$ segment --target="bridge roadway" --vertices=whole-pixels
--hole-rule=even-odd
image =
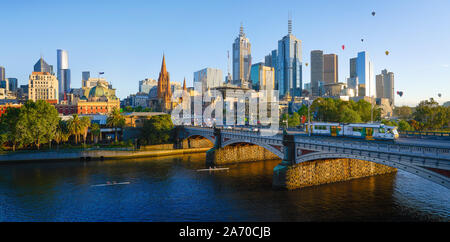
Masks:
[[[179,137],[184,139],[194,135],[206,137],[215,144],[219,144],[221,148],[231,144],[242,143],[251,143],[265,148],[284,160],[286,159],[286,140],[290,139],[292,144],[288,149],[290,164],[297,164],[303,162],[321,159],[346,158],[356,159],[369,161],[401,169],[450,188],[450,141],[437,139],[403,138],[395,140],[376,140],[370,141],[362,139],[347,137],[338,137],[309,135],[303,131],[295,130],[289,130],[285,136],[281,131],[276,135],[272,136],[261,136],[259,131],[253,131],[247,128],[217,129],[220,133],[220,140],[216,140],[214,129],[208,127],[184,126],[184,134]]]

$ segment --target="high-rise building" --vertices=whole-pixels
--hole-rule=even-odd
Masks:
[[[222,86],[223,82],[223,75],[222,70],[213,68],[207,68],[194,72],[194,83],[202,83],[202,91],[204,92],[209,89]]]
[[[338,56],[335,54],[327,54],[323,55],[323,69],[324,83],[327,84],[338,83]]]
[[[358,95],[361,96],[376,97],[375,89],[375,85],[373,69],[373,65],[369,58],[368,54],[364,51],[358,53],[356,60],[355,67],[356,65],[356,75],[358,78]]]
[[[394,90],[394,74],[393,72],[389,72],[385,69],[378,75],[376,75],[376,94],[377,98],[385,98],[389,99],[391,106],[394,105],[394,97],[395,99]]]
[[[248,81],[250,77],[251,59],[251,45],[249,40],[246,36],[244,32],[242,24],[241,24],[239,36],[235,40],[232,46],[233,50],[233,77],[232,75],[233,80],[233,84],[241,86]]]
[[[63,98],[65,93],[69,93],[70,91],[70,86],[71,78],[69,66],[68,61],[68,54],[66,50],[58,49],[57,52],[57,76],[59,83],[59,88],[60,100]]]
[[[36,64],[34,66],[34,72],[46,72],[51,74],[49,75],[54,75],[53,68],[53,66],[46,63],[42,57],[36,62]]]
[[[264,63],[256,63],[258,64],[253,64],[251,68],[251,81],[252,85],[251,88],[255,90],[274,90],[275,84],[274,78],[275,74],[274,68],[269,66],[265,66]]]
[[[16,78],[7,78],[8,82],[9,90],[14,92],[15,91],[18,89],[18,79]]]
[[[321,50],[312,50],[311,53],[311,91],[313,96],[320,96],[319,89],[319,82],[323,82],[324,80],[324,62],[323,51]]]
[[[302,90],[302,68],[301,41],[295,37],[292,33],[292,22],[289,18],[288,27],[288,34],[278,41],[277,65],[276,68],[276,79],[278,83],[278,87],[280,98],[285,96],[288,92],[291,97],[301,96]]]
[[[275,72],[277,68],[277,56],[278,50],[272,50],[272,51],[269,55],[265,56],[265,66],[269,67],[273,67]],[[274,89],[277,90],[278,90],[278,81],[276,78],[276,74],[274,71]]]
[[[5,80],[5,68],[2,66],[0,66],[0,81]]]
[[[156,80],[150,78],[146,78],[146,79],[139,81],[139,92],[149,94],[152,89],[154,88],[156,89],[158,84]]]
[[[161,69],[158,80],[157,96],[161,110],[162,111],[168,111],[172,109],[172,104],[171,99],[172,95],[171,92],[170,77],[168,72],[167,72],[165,60],[165,56],[163,54],[163,57]]]
[[[90,72],[88,71],[83,71],[82,74],[82,81],[85,81],[89,79],[90,77]]]
[[[356,70],[356,62],[357,58],[351,58],[350,61],[350,78],[352,78],[357,77]]]
[[[28,98],[33,101],[40,100],[47,100],[58,101],[58,92],[59,90],[57,77],[48,72],[33,72],[29,77],[28,94]]]

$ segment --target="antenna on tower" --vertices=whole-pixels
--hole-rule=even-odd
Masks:
[[[292,32],[292,17],[290,11],[288,14],[288,34],[291,34]]]
[[[239,35],[242,36],[244,35],[243,24],[241,20],[240,33]]]

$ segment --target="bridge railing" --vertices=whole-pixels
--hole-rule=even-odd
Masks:
[[[400,136],[403,137],[407,137],[426,138],[434,138],[449,139],[450,141],[450,132],[442,132],[424,131],[399,131]]]

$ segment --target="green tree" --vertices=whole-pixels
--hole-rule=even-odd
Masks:
[[[430,100],[425,100],[420,102],[416,108],[413,114],[414,119],[419,122],[424,124],[423,128],[427,130],[432,129],[441,129],[449,124],[450,115],[447,108],[439,105],[433,98],[428,99]]]
[[[399,120],[398,122],[398,126],[399,130],[404,131],[414,131],[414,130],[407,121],[403,120]]]
[[[300,125],[301,121],[300,119],[300,115],[296,112],[294,112],[288,119],[288,123],[289,127],[295,127],[299,125]]]
[[[70,135],[70,134],[67,121],[59,120],[59,122],[56,129],[55,138],[54,138],[57,144],[57,145],[59,149],[59,144],[62,142],[67,142]]]
[[[339,115],[339,122],[346,123],[357,123],[361,122],[361,118],[360,115],[354,110],[350,108],[352,107],[347,106],[343,106],[343,107]]]
[[[28,100],[21,108],[20,117],[18,121],[18,127],[20,134],[25,142],[23,143],[33,143],[39,150],[41,144],[50,143],[54,138],[59,120],[58,112],[55,107],[43,100],[39,100],[35,102]]]
[[[98,137],[99,137],[101,132],[100,129],[100,125],[96,123],[93,123],[91,126],[91,132],[92,136],[91,137],[95,140],[92,140],[96,143],[98,143]]]
[[[21,138],[18,134],[17,124],[20,117],[20,112],[22,111],[18,108],[15,108],[9,107],[6,112],[1,116],[0,121],[0,129],[1,135],[0,137],[3,145],[4,142],[10,142],[14,151],[15,151],[17,144],[21,144]]]
[[[412,110],[411,107],[405,105],[400,107],[395,107],[394,110],[394,115],[402,119],[408,119],[410,118],[412,114]]]
[[[75,139],[75,144],[78,144],[79,136],[83,130],[82,123],[81,119],[79,118],[78,114],[73,114],[72,118],[68,121],[68,126],[70,134],[74,135]]]
[[[119,141],[118,140],[118,128],[123,128],[125,125],[125,120],[122,116],[120,112],[117,108],[114,108],[107,118],[107,126],[110,127],[114,128],[115,132],[115,142]]]
[[[170,115],[155,115],[149,119],[144,121],[143,127],[141,129],[141,138],[147,141],[147,144],[163,144],[172,141],[172,136],[174,127]]]
[[[91,125],[91,121],[89,117],[85,116],[80,119],[81,122],[83,138],[84,144],[86,144],[86,137],[87,139],[88,130]]]

